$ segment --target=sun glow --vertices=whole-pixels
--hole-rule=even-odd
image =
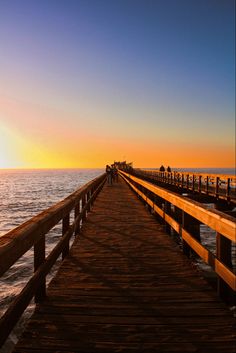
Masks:
[[[14,133],[5,126],[2,124],[0,124],[0,168],[13,168],[20,167],[19,154],[18,156],[17,147],[17,139]]]

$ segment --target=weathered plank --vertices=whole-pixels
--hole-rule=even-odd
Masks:
[[[64,260],[57,274],[50,283],[46,300],[37,306],[25,332],[15,348],[15,353],[90,352],[88,353],[137,352],[226,352],[235,353],[235,331],[233,327],[235,322],[229,310],[218,298],[196,269],[182,253],[179,248],[163,231],[162,226],[158,224],[124,182],[120,180],[117,184],[105,187],[98,197],[69,254]]]

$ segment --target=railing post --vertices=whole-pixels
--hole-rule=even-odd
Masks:
[[[174,206],[174,219],[179,223],[181,228],[182,228],[182,210],[176,206]],[[173,232],[174,236],[178,237],[179,239],[181,236],[181,231],[180,229],[180,233],[176,232],[173,228]]]
[[[219,260],[225,264],[228,268],[232,268],[231,253],[231,241],[219,233],[217,233],[216,238],[216,255]],[[218,275],[217,286],[217,291],[219,296],[225,299],[228,299],[229,295],[229,286],[225,283],[223,279],[221,279]]]
[[[79,204],[76,204],[74,212],[76,213],[74,213],[75,215],[75,221],[78,216],[79,216],[80,212],[80,199],[78,203]],[[75,236],[79,233],[80,229],[80,221],[76,224],[75,229]]]
[[[187,174],[186,179],[186,188],[188,191],[189,187],[189,174]]]
[[[183,190],[184,186],[184,174],[182,174],[181,177],[181,187]]]
[[[34,271],[35,273],[40,266],[45,260],[45,235],[42,235],[37,243],[34,244]],[[37,303],[42,301],[46,296],[46,279],[45,276],[42,280],[42,282],[37,290],[36,289],[35,296],[35,302]]]
[[[216,257],[229,268],[232,268],[232,242],[221,234],[220,233],[216,233]],[[231,300],[230,296],[231,296],[232,291],[231,289],[225,282],[222,278],[218,276],[217,283],[217,291],[219,296],[225,300]],[[225,206],[219,204],[215,204],[215,208],[221,211],[225,210]]]
[[[226,193],[227,200],[230,200],[230,178],[227,178],[227,182]]]
[[[191,234],[191,236],[195,238],[197,241],[201,242],[200,233],[200,222],[196,219],[187,213],[183,211],[182,214],[182,223],[183,227],[187,232]],[[183,251],[185,255],[186,255],[189,257],[191,253],[191,249],[189,245],[183,240],[182,241]]]
[[[88,202],[91,196],[90,189],[86,194],[86,196],[87,202]],[[89,204],[87,210],[87,212],[90,212],[91,210],[91,204]]]
[[[164,210],[165,214],[170,215],[171,211],[171,203],[165,200],[164,206]],[[171,227],[165,220],[165,229],[166,233],[171,234]]]
[[[215,193],[217,199],[219,195],[219,182],[220,178],[218,177],[216,177],[216,178]]]
[[[62,225],[62,236],[68,231],[70,224],[70,216],[69,214],[63,218]],[[69,238],[68,241],[66,243],[62,252],[62,259],[63,259],[68,255],[69,251]]]
[[[162,210],[163,202],[161,198],[156,195],[154,195],[154,204]],[[162,217],[157,213],[155,213],[155,216],[158,221],[160,224],[164,224],[164,221]]]
[[[82,197],[82,212],[84,207],[85,207],[86,203],[86,195],[85,193]],[[84,222],[86,219],[86,210],[83,214],[82,221]]]
[[[194,193],[195,189],[195,176],[193,173],[192,180],[192,190]]]
[[[94,192],[94,187],[92,187],[90,193],[90,197],[92,197]],[[94,200],[93,198],[91,201],[91,206],[93,206]]]
[[[202,177],[203,176],[199,175],[198,184],[198,191],[201,195],[202,185]]]
[[[209,176],[207,176],[206,179],[206,193],[208,196],[209,192]]]

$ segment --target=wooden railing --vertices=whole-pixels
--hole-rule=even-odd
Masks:
[[[230,202],[236,203],[236,176],[230,175],[220,175],[212,174],[179,172],[175,171],[171,172],[163,172],[156,170],[148,170],[138,169],[134,168],[132,174],[138,177],[144,178],[147,180],[164,183],[167,184],[172,185],[186,192],[190,191],[191,192],[203,194],[215,197],[217,199],[222,199],[226,200]]]
[[[236,277],[232,267],[232,253],[231,244],[236,242],[236,219],[216,210],[211,210],[204,206],[200,203],[189,199],[176,193],[172,192],[136,177],[120,170],[119,173],[136,193],[148,204],[151,210],[163,220],[166,225],[166,229],[169,233],[171,229],[179,235],[181,239],[183,252],[189,256],[192,250],[197,254],[208,264],[213,268],[218,277],[218,294],[227,300],[230,292],[231,301],[235,301],[236,285]],[[216,253],[215,255],[201,244],[200,233],[200,224],[204,224],[216,231]]]
[[[44,211],[0,238],[0,277],[22,256],[33,246],[34,248],[34,273],[20,293],[10,305],[0,320],[0,348],[34,296],[37,303],[45,298],[46,292],[46,277],[61,253],[63,258],[68,254],[69,250],[70,238],[74,235],[78,234],[81,224],[86,218],[87,212],[89,212],[93,202],[103,186],[107,176],[104,174],[88,183],[66,198],[62,201]],[[58,222],[62,221],[62,236],[60,240],[47,257],[45,259],[45,236]],[[70,224],[70,216],[72,211],[74,211],[72,224]]]

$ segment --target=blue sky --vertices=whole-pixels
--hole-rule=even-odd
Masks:
[[[228,154],[231,150],[231,157],[227,162],[227,166],[232,166],[234,155],[235,84],[234,9],[234,1],[230,0],[174,0],[141,0],[96,0],[76,1],[72,0],[10,1],[0,0],[0,97],[27,105],[42,106],[49,110],[42,119],[55,123],[59,121],[78,129],[83,128],[84,134],[95,141],[94,148],[98,148],[97,136],[115,139],[125,147],[120,153],[133,160],[137,159],[135,152],[127,145],[131,141],[134,145],[147,146],[147,150],[160,147],[156,141],[169,141],[171,146],[182,146],[183,142],[191,143],[194,157],[199,162],[199,146],[212,149],[220,147]],[[20,130],[24,125],[20,115],[15,116],[2,110],[2,120]],[[153,155],[151,164],[159,156]],[[137,162],[145,165],[145,159]],[[187,167],[183,156],[182,163]],[[209,162],[213,159],[209,153]],[[183,153],[183,146],[178,153]],[[173,164],[175,159],[168,159]],[[32,112],[32,120],[36,119]]]

